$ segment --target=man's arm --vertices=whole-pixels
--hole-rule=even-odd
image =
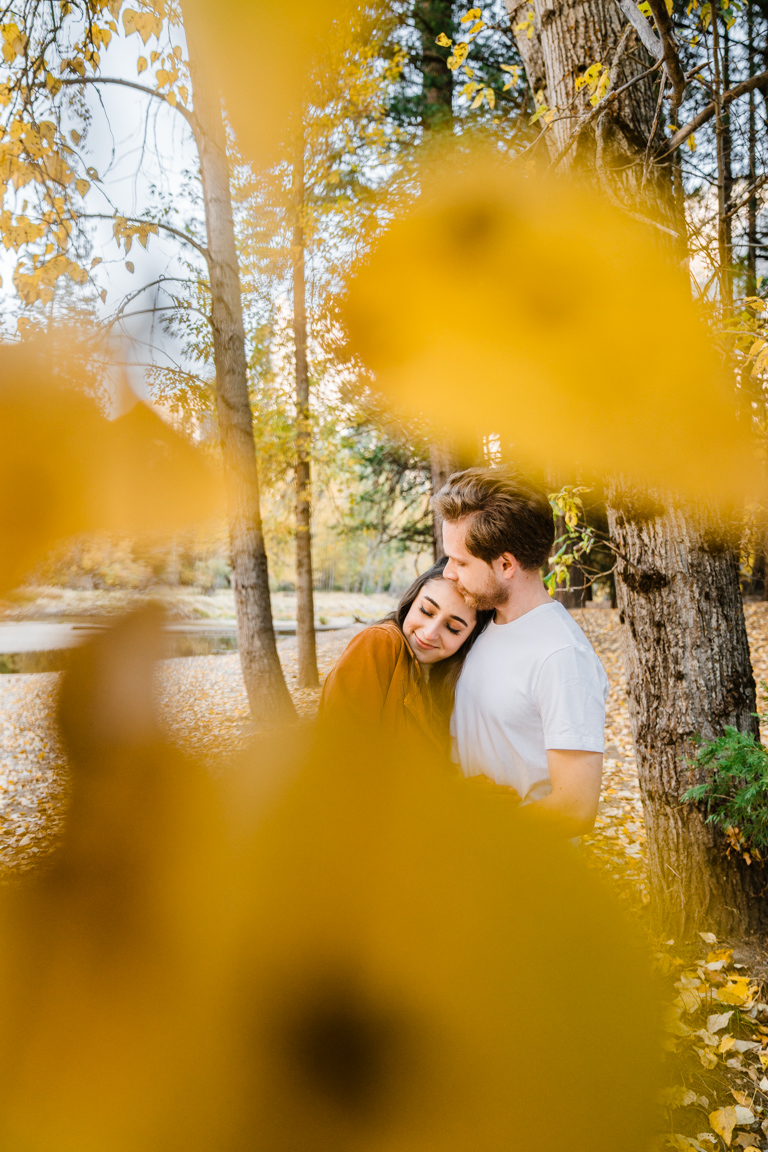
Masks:
[[[546,751],[552,790],[549,795],[521,809],[521,817],[535,820],[541,819],[565,837],[570,838],[589,832],[593,827],[598,808],[603,766],[603,754],[589,751],[553,749]]]

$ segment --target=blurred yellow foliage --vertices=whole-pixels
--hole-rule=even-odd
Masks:
[[[118,420],[108,421],[91,399],[65,383],[67,355],[57,344],[55,370],[52,363],[55,348],[41,344],[34,348],[27,345],[0,345],[0,486],[4,494],[0,510],[0,591],[15,587],[50,547],[70,534],[89,532],[170,533],[208,520],[222,511],[219,480],[197,451],[140,402]]]
[[[333,24],[344,29],[360,7],[352,0],[296,0],[290,4],[279,0],[234,0],[226,4],[213,5],[204,0],[184,0],[184,16],[190,47],[207,70],[211,84],[222,91],[240,149],[251,159],[264,164],[274,159],[310,90],[313,71],[328,68],[328,43]]]
[[[734,389],[712,347],[692,300],[687,274],[658,240],[661,234],[633,220],[601,199],[593,186],[530,172],[479,152],[468,157],[446,154],[423,177],[423,192],[416,205],[393,224],[350,287],[344,311],[353,349],[373,373],[378,387],[406,417],[427,417],[438,436],[475,446],[482,435],[499,434],[519,462],[599,474],[620,473],[695,497],[739,498],[761,482],[749,428],[737,423]]]
[[[158,618],[144,609],[82,649],[64,684],[59,712],[74,782],[65,843],[47,869],[5,892],[0,911],[0,1145],[18,1152],[246,1152],[472,1152],[516,1149],[642,1152],[653,1120],[654,1013],[645,966],[615,907],[568,846],[539,836],[519,822],[506,789],[472,787],[418,749],[385,746],[367,731],[326,733],[326,743],[308,747],[296,731],[260,739],[219,782],[164,742],[152,710],[152,663],[161,653]]]

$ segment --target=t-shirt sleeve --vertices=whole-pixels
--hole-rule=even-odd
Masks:
[[[564,749],[603,752],[605,745],[605,704],[608,688],[607,677],[596,655],[586,647],[568,646],[553,653],[542,663],[536,682],[534,692],[537,706],[541,717],[546,749]]]

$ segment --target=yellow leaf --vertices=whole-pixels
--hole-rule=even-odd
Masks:
[[[173,49],[173,53],[176,58],[180,60],[182,59],[182,50],[180,46],[176,45]]]
[[[75,184],[76,188],[80,196],[85,196],[90,187],[90,182],[84,179],[76,179]]]
[[[470,106],[471,109],[475,109],[482,103],[483,99],[483,91],[481,90],[475,97]]]
[[[733,1130],[737,1122],[736,1109],[731,1105],[724,1108],[719,1109],[709,1114],[709,1121],[713,1131],[722,1138],[727,1146],[730,1146]]]
[[[444,47],[449,47],[452,45],[452,41],[445,33],[441,32],[438,36],[435,41],[439,46]]]
[[[148,63],[145,57],[140,56],[137,61],[137,71],[139,74],[146,70]]]
[[[479,19],[481,15],[481,8],[472,8],[460,18],[462,23],[466,23],[470,21],[474,21]]]
[[[742,1005],[752,998],[753,989],[750,988],[749,977],[730,977],[728,985],[717,989],[715,996],[722,1003],[738,1005]]]
[[[515,435],[532,464],[552,458],[555,437],[559,461],[607,475],[614,466],[686,493],[747,492],[757,480],[753,449],[735,414],[731,383],[725,379],[682,274],[658,262],[644,231],[594,195],[588,201],[580,185],[503,168],[493,153],[472,154],[471,163],[446,147],[440,167],[424,177],[418,204],[387,228],[345,297],[344,312],[352,346],[376,378],[376,387],[402,412],[423,419],[426,411],[441,433],[466,440],[489,425]],[[525,321],[506,327],[501,307],[491,323],[488,302],[505,267],[519,267],[524,254],[526,273],[549,301],[553,283],[584,266],[601,286],[602,313],[598,322],[567,293],[555,323],[549,304],[542,312],[529,301],[529,286],[515,301],[525,311]],[[575,408],[568,399],[576,383],[575,346],[587,356],[592,338],[632,375],[632,386],[622,390],[627,414],[593,426],[609,394],[598,374],[590,379],[588,409]],[[639,339],[635,357],[626,358],[626,334],[635,324],[623,297],[636,279],[664,297],[677,326],[660,347]],[[482,371],[484,388],[474,393],[471,413],[462,401],[468,376]],[[459,333],[461,321],[479,297],[485,300],[482,319],[475,309],[472,331]],[[456,277],[467,275],[467,244],[471,244],[471,274],[458,290]],[[683,363],[683,351],[696,357],[696,373]],[[734,995],[721,988],[719,1004],[731,1004]],[[440,381],[440,401],[425,377]],[[702,386],[707,390],[706,404],[693,400]],[[444,179],[448,162],[457,166],[449,182]],[[405,317],[393,339],[396,316]],[[463,239],[446,246],[446,235]],[[638,420],[648,432],[638,437]],[[710,446],[703,458],[700,441]]]
[[[699,1056],[700,1061],[703,1067],[709,1070],[713,1069],[718,1063],[716,1054],[711,1049],[701,1048],[696,1048],[695,1050]]]
[[[73,142],[76,146],[79,144],[82,138],[81,134],[77,130],[73,130],[70,132],[70,136]]]
[[[130,261],[125,261],[125,267],[129,273],[133,274],[135,270],[134,264]]]
[[[687,139],[687,143],[689,150],[693,153],[696,149],[696,142],[695,137],[692,133]]]
[[[758,1052],[758,1058],[763,1068],[764,1069],[768,1068],[768,1052]]]
[[[722,1054],[726,1052],[733,1047],[735,1040],[734,1036],[727,1035],[722,1038],[717,1051]]]

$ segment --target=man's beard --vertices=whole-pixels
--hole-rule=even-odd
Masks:
[[[458,581],[456,586],[468,605],[475,610],[486,611],[495,609],[505,604],[509,598],[510,590],[502,584],[489,585],[482,592],[476,593],[470,592]]]

